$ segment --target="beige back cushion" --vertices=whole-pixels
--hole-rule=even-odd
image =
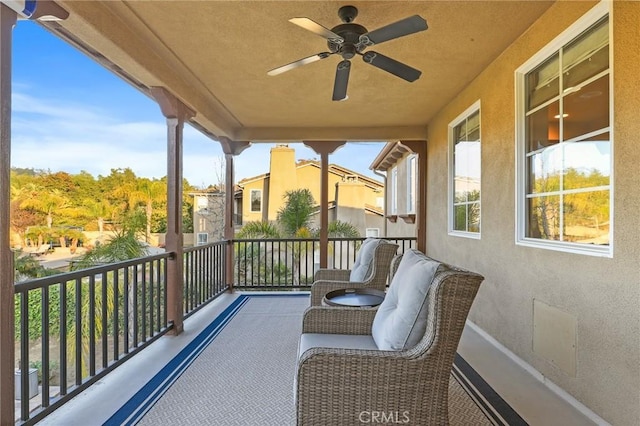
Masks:
[[[349,281],[356,282],[362,282],[367,280],[373,268],[376,247],[381,244],[386,243],[386,240],[371,238],[367,238],[363,243],[357,255],[352,269],[351,270]]]
[[[428,257],[416,250],[412,249],[404,253],[397,271],[393,278],[383,302],[379,307],[372,325],[372,335],[379,349],[384,350],[403,350],[413,348],[423,336],[426,329],[427,311],[427,294],[433,279],[439,268],[443,264]]]

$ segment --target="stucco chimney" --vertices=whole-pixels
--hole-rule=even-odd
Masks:
[[[270,166],[268,210],[268,220],[272,221],[277,219],[277,214],[284,202],[284,195],[287,191],[297,189],[297,178],[295,156],[295,150],[287,145],[278,145],[270,150]]]
[[[346,176],[343,180],[337,183],[336,194],[336,215],[339,220],[348,222],[357,227],[363,234],[366,226],[365,219],[366,188],[364,183],[360,181],[354,176]]]

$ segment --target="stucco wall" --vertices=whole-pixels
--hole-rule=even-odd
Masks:
[[[520,246],[515,244],[515,106],[514,71],[591,8],[596,2],[558,2],[481,74],[429,123],[428,152],[428,253],[434,257],[481,273],[486,277],[471,312],[470,319],[513,352],[598,415],[613,424],[636,425],[640,420],[640,228],[637,209],[640,204],[640,188],[637,171],[640,163],[640,120],[637,113],[640,109],[639,84],[640,80],[640,2],[615,1],[610,19],[613,30],[614,121],[613,138],[614,172],[614,205],[613,258],[596,257]],[[447,125],[479,98],[481,102],[482,176],[482,234],[480,240],[449,236],[447,232]],[[576,318],[576,372],[575,377],[533,351],[533,309],[534,299]]]

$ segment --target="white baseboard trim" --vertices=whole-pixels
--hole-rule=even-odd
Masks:
[[[612,426],[607,421],[603,419],[594,412],[556,384],[551,381],[539,371],[518,356],[490,335],[476,324],[467,319],[466,324],[467,325],[498,350],[504,354],[520,367],[546,386],[550,390],[596,424],[603,426]]]

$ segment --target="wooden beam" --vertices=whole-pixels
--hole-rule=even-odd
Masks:
[[[10,214],[11,118],[11,84],[12,30],[17,18],[16,13],[4,4],[0,4],[0,425],[14,425],[14,378],[15,374],[14,333],[14,278],[13,255],[10,245]]]
[[[416,227],[417,249],[426,254],[427,228],[426,229],[427,209],[427,141],[399,141],[418,156],[417,161],[418,165],[417,184],[417,207],[415,223]]]
[[[226,250],[225,279],[230,291],[233,291],[234,283],[234,253],[233,249],[234,229],[235,222],[233,212],[235,171],[234,170],[234,157],[249,147],[251,143],[247,141],[233,141],[225,137],[220,137],[219,141],[225,155],[225,205],[224,210],[225,214],[224,229],[224,237],[227,242]]]
[[[305,141],[304,144],[308,147],[312,149],[321,156],[321,180],[320,221],[320,268],[327,268],[328,262],[328,156],[340,147],[344,145],[347,141]]]
[[[165,246],[166,251],[172,253],[167,265],[167,310],[168,320],[173,322],[172,334],[180,334],[183,330],[183,307],[184,303],[183,296],[183,244],[182,210],[183,194],[183,132],[184,122],[193,117],[195,113],[163,87],[151,87],[151,93],[158,103],[167,122],[167,228]]]

